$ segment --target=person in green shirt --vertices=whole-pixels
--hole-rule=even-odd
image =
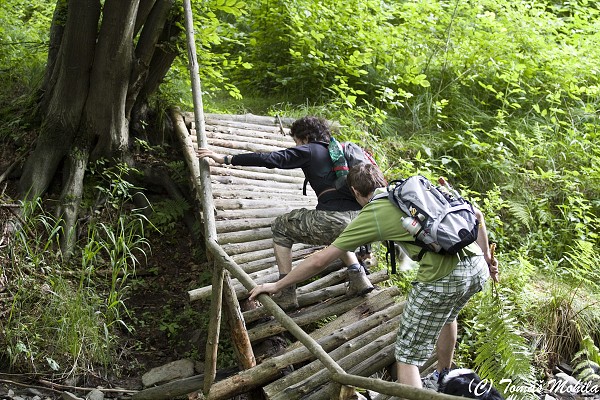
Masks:
[[[423,384],[418,370],[432,354],[437,342],[438,372],[451,367],[457,335],[457,315],[471,297],[481,289],[489,276],[498,281],[498,264],[491,254],[483,215],[480,210],[475,209],[479,224],[477,241],[466,247],[455,255],[442,255],[427,251],[419,262],[416,280],[407,297],[398,332],[395,348],[398,382],[422,388]],[[322,271],[330,262],[345,252],[367,243],[390,240],[400,245],[411,258],[416,258],[422,248],[414,244],[414,238],[400,223],[405,214],[386,198],[370,201],[378,193],[385,190],[385,179],[380,171],[369,164],[361,164],[351,168],[347,181],[350,188],[358,202],[363,208],[359,214],[330,246],[306,259],[281,280],[256,286],[250,292],[250,300],[262,293],[272,294],[291,284],[303,281]],[[428,379],[437,381],[435,373]],[[436,386],[425,382],[428,387]]]

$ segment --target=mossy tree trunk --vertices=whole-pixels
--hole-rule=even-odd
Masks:
[[[52,23],[48,61],[38,109],[42,122],[35,147],[26,161],[19,185],[23,199],[35,199],[44,193],[59,171],[63,171],[60,214],[65,220],[65,241],[62,248],[67,254],[71,248],[73,232],[83,189],[83,180],[88,161],[105,158],[113,162],[128,161],[131,115],[141,115],[136,109],[144,109],[149,95],[156,89],[176,56],[176,52],[169,41],[180,32],[175,26],[180,14],[174,7],[174,0],[105,0],[104,5],[98,0],[58,0]]]

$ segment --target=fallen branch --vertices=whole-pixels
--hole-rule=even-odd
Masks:
[[[40,384],[49,386],[49,389],[58,392],[67,390],[78,391],[90,392],[94,390],[98,390],[105,393],[118,393],[133,394],[139,392],[135,390],[121,389],[94,388],[90,388],[64,385],[59,384],[41,379],[37,380]]]

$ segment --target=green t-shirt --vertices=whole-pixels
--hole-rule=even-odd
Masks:
[[[401,221],[406,215],[396,206],[387,199],[380,199],[370,202],[363,208],[359,214],[345,229],[342,233],[332,244],[343,251],[353,251],[360,246],[365,244],[382,241],[391,240],[402,246],[411,259],[415,259],[421,251],[421,247],[415,245],[413,236],[402,226]],[[454,255],[441,255],[430,251],[426,252],[419,263],[419,268],[416,279],[422,282],[431,282],[447,276],[456,266],[460,259],[474,255],[484,255],[477,243],[473,243]]]

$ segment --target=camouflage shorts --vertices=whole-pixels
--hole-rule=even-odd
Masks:
[[[291,248],[294,243],[299,243],[315,245],[329,245],[338,237],[352,219],[358,215],[359,211],[327,211],[303,208],[294,210],[278,217],[273,221],[271,226],[272,230],[274,243],[287,248]]]

